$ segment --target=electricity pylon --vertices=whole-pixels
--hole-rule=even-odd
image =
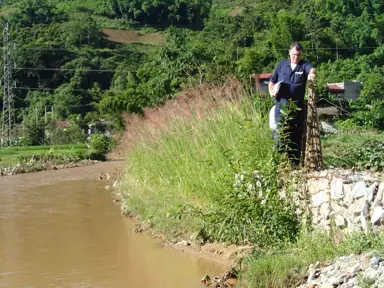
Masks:
[[[12,79],[12,74],[11,51],[11,42],[9,30],[9,25],[7,21],[4,26],[3,37],[3,63],[4,67],[3,84],[3,102],[2,125],[2,136],[1,147],[10,146],[14,145],[15,135],[15,126],[14,103],[12,89],[11,85]]]

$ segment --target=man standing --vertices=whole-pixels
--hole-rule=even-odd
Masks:
[[[314,81],[316,71],[311,64],[301,59],[303,48],[300,43],[296,42],[291,44],[289,51],[290,60],[283,60],[279,62],[268,84],[270,96],[275,99],[275,122],[281,124],[283,119],[281,109],[291,101],[295,104],[297,108],[293,115],[289,115],[289,118],[284,121],[285,128],[284,129],[285,137],[281,137],[279,133],[275,133],[274,137],[276,148],[280,148],[286,151],[290,159],[294,164],[299,165],[302,146],[302,141],[305,113],[304,108],[304,99],[307,80]],[[282,127],[278,127],[281,134]]]

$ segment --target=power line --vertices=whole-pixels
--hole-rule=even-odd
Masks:
[[[31,90],[50,91],[56,91],[56,90],[60,92],[72,92],[70,91],[79,92],[85,92],[89,93],[94,92],[105,92],[109,91],[114,92],[114,90],[113,88],[109,89],[98,90],[86,89],[78,89],[74,88],[68,89],[55,88],[35,87],[25,87],[15,86],[17,87],[12,87],[12,89],[19,90]],[[379,97],[383,96],[382,94],[380,95],[371,95],[369,96],[375,97]],[[84,106],[93,105],[91,104],[84,104]]]
[[[68,48],[60,47],[22,47],[18,48],[16,44],[16,49],[13,50],[18,51],[23,50],[42,51],[65,51],[72,52],[75,50],[79,50],[85,48],[89,48],[93,51],[100,51],[107,52],[116,51],[114,50],[123,51],[120,49],[116,49],[118,48],[113,49],[109,48],[96,48],[88,46],[84,46]]]
[[[16,70],[23,70],[42,71],[72,71],[91,72],[137,72],[137,70],[125,70],[105,69],[92,69],[72,68],[43,68],[25,67],[16,67],[11,69]]]
[[[61,92],[61,91],[68,92],[74,91],[77,92],[86,92],[91,93],[89,92],[94,92],[96,91],[91,89],[75,89],[77,88],[69,89],[52,88],[36,87],[21,87],[15,86],[17,87],[12,87],[12,89],[19,90],[32,90],[51,91],[55,91],[57,90]],[[111,91],[109,90],[96,90],[97,91],[102,92]]]
[[[90,48],[94,51],[124,51],[124,50],[116,48],[115,49],[107,48],[95,48],[87,46],[84,46],[80,47],[69,48],[61,47],[21,47],[14,50],[25,50],[46,51],[72,51],[75,49]],[[368,46],[366,47],[349,46],[345,47],[327,47],[307,48],[303,49],[306,50],[357,50],[370,49],[374,49],[382,47],[383,46]],[[287,48],[278,48],[274,50],[287,50]],[[134,42],[128,42],[131,43],[136,43]],[[246,48],[250,48],[248,47],[243,47]]]
[[[85,104],[71,105],[65,105],[66,108],[73,108],[86,107],[95,105],[91,103],[90,103],[89,104]],[[14,111],[34,111],[36,107],[30,108],[32,107],[26,107],[24,108],[14,108]],[[51,104],[53,105],[40,105],[37,107],[41,108],[46,107],[48,108],[57,107],[60,105],[55,104],[57,105]]]

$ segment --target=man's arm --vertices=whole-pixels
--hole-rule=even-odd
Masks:
[[[274,86],[278,81],[278,75],[279,71],[280,63],[279,63],[276,68],[273,74],[270,78],[268,83],[268,87],[269,93],[273,99],[274,97],[275,99],[276,95],[274,91]]]
[[[273,99],[274,98],[276,97],[276,96],[274,92],[274,85],[275,85],[274,83],[270,81],[268,84],[269,93]]]

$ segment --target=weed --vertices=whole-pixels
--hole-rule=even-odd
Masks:
[[[365,277],[360,273],[358,276],[358,283],[359,287],[364,288],[371,288],[374,283],[375,283],[375,279],[373,279]]]
[[[362,169],[383,170],[384,161],[383,148],[384,138],[382,134],[363,133],[365,134],[345,134],[333,135],[322,139],[322,145],[324,156],[324,161],[326,165],[332,165],[332,166],[349,168],[353,167]]]

